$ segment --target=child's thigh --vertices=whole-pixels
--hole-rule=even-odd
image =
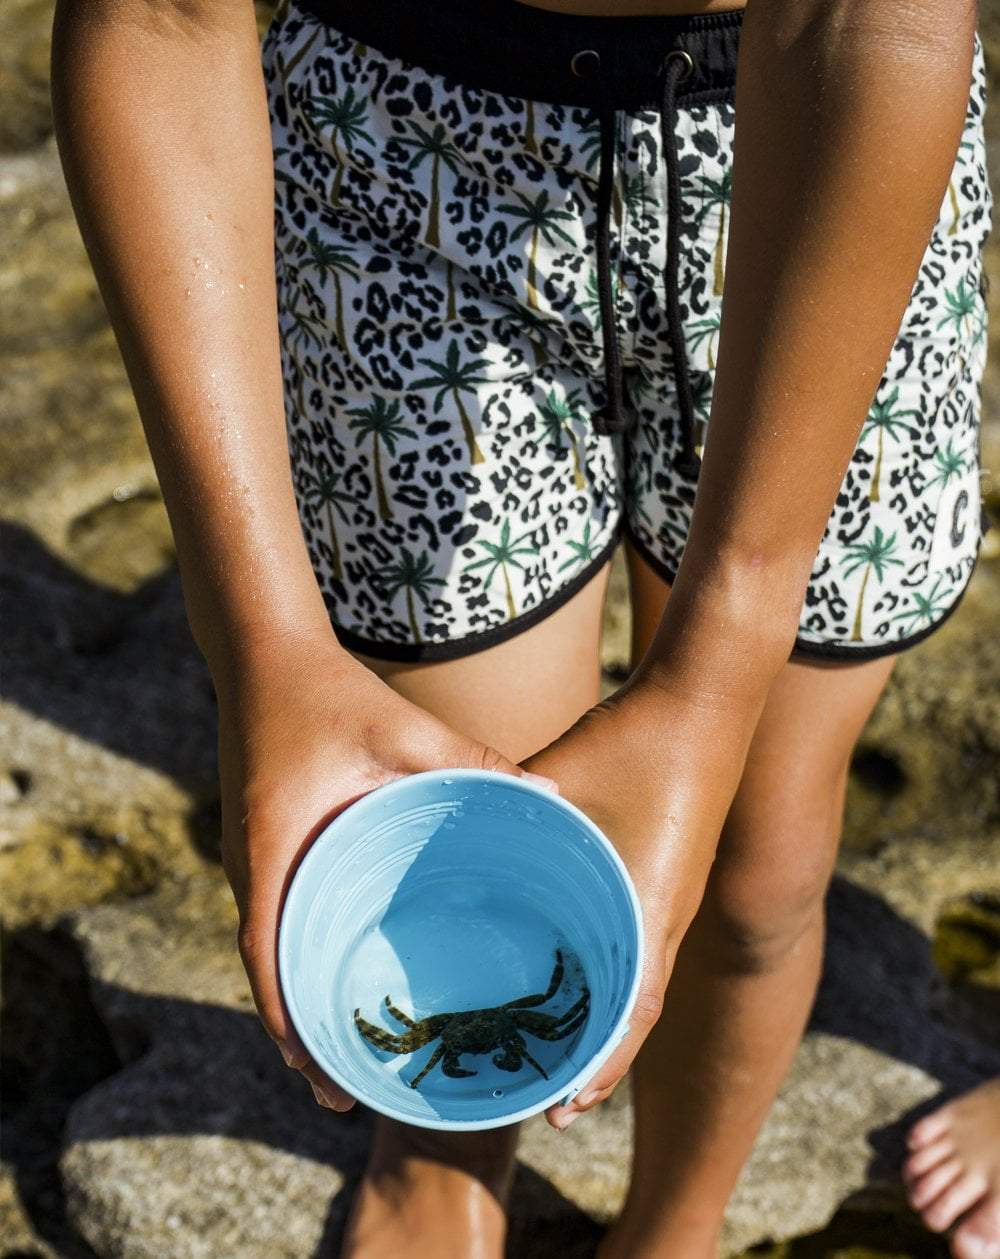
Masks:
[[[415,664],[357,655],[359,659],[402,694],[464,734],[490,746],[515,761],[521,761],[557,738],[600,698],[600,642],[603,607],[610,561],[587,585],[552,614],[529,629],[490,648],[452,660]]]

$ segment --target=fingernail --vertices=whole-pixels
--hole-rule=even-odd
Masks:
[[[574,1111],[562,1117],[557,1121],[558,1125],[558,1130],[561,1132],[565,1131],[576,1119],[580,1117],[581,1111]]]
[[[599,1100],[599,1092],[596,1090],[589,1090],[579,1095],[576,1099],[576,1103],[580,1108],[585,1108],[593,1104]]]
[[[336,1107],[331,1099],[327,1095],[322,1088],[314,1084],[312,1086],[315,1099],[322,1107],[336,1110]]]
[[[553,780],[547,777],[529,772],[524,772],[522,777],[556,794],[560,793],[559,792],[558,784]]]
[[[296,1055],[284,1042],[276,1042],[283,1059],[288,1067],[294,1067],[296,1063]]]

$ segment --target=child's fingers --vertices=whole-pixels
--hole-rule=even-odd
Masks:
[[[580,1115],[607,1099],[626,1074],[646,1037],[659,1017],[662,1007],[662,996],[656,992],[640,993],[630,1017],[630,1031],[594,1076],[567,1105],[550,1107],[545,1113],[549,1124],[561,1132]]]

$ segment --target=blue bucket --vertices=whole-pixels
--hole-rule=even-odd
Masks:
[[[316,838],[295,872],[283,906],[278,945],[279,973],[288,1014],[314,1061],[352,1096],[380,1113],[414,1126],[444,1130],[486,1129],[513,1123],[576,1096],[625,1035],[642,968],[641,909],[622,859],[596,825],[581,810],[542,787],[497,771],[449,770],[412,774],[373,790],[345,809]]]

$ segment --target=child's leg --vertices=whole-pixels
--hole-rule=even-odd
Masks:
[[[377,1117],[375,1137],[366,1174],[355,1196],[341,1254],[346,1259],[425,1259],[501,1259],[504,1242],[504,1206],[512,1172],[517,1139],[517,1125],[478,1133],[443,1133],[422,1130]],[[393,687],[451,725],[519,761],[555,739],[599,698],[599,646],[602,606],[608,571],[607,566],[576,595],[537,625],[491,649],[440,664],[408,665],[365,659]]]
[[[824,897],[839,837],[847,769],[852,748],[892,668],[892,656],[866,663],[831,667],[797,662],[788,664],[773,688],[752,745],[741,784],[727,820],[703,904],[679,952],[662,1016],[631,1070],[636,1122],[633,1179],[623,1214],[601,1248],[601,1259],[706,1259],[715,1254],[725,1204],[795,1050],[814,995],[822,951]],[[667,587],[637,560],[633,562],[636,647],[641,652],[659,617]]]

